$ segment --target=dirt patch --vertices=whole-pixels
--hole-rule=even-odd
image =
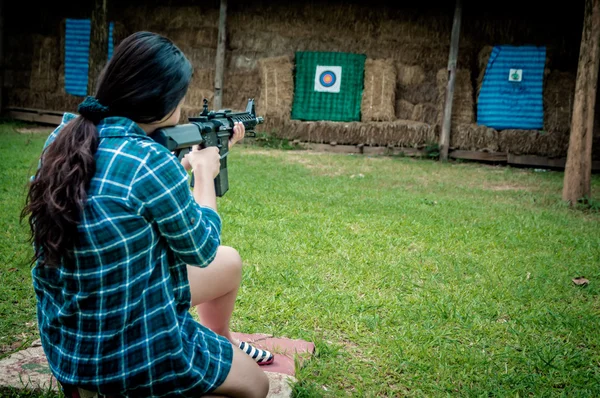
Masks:
[[[15,131],[21,134],[30,134],[35,133],[33,134],[43,133],[48,134],[52,132],[54,128],[38,126],[40,127],[15,128]]]
[[[532,189],[530,187],[514,185],[503,184],[505,185],[501,185],[485,186],[484,189],[485,189],[493,191],[528,191]]]
[[[20,340],[19,340],[9,344],[0,346],[0,356],[16,351],[23,346],[25,342]]]

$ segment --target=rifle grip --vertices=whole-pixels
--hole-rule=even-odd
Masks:
[[[214,181],[215,187],[215,192],[217,197],[222,197],[228,190],[228,171],[226,167],[225,168],[221,168],[219,173],[215,179]]]

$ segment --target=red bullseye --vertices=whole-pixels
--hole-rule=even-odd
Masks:
[[[336,75],[331,71],[325,71],[323,72],[322,72],[319,78],[319,80],[322,86],[327,87],[331,87],[335,84],[336,80]]]

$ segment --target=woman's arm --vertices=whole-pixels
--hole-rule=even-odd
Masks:
[[[205,267],[213,260],[220,244],[221,220],[215,209],[209,206],[216,202],[214,190],[206,181],[213,185],[213,175],[219,170],[218,150],[209,148],[198,152],[190,158],[197,168],[201,186],[198,190],[202,204],[197,203],[189,188],[188,175],[175,157],[171,155],[164,147],[153,148],[141,165],[132,185],[131,196],[138,205],[138,213],[146,218],[151,223],[157,226],[160,233],[180,260],[190,265]]]

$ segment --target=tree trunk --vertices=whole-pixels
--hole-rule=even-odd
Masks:
[[[562,198],[573,206],[579,199],[589,198],[591,194],[592,146],[593,138],[594,117],[600,53],[600,0],[585,0],[585,9],[583,29],[580,51],[572,119],[569,145],[565,170]]]
[[[227,0],[220,0],[220,10],[218,34],[218,42],[216,58],[216,69],[214,85],[215,90],[214,95],[213,108],[217,110],[222,109],[223,82],[226,40],[226,20]]]
[[[4,4],[3,0],[0,0],[0,113],[1,115],[3,110],[4,104],[3,100],[4,86],[4,53],[3,49],[4,37]]]
[[[108,59],[108,31],[107,8],[107,0],[95,0],[94,8],[92,12],[89,60],[88,83],[88,95],[94,95],[96,91],[99,76]]]
[[[450,140],[451,125],[453,100],[456,76],[458,50],[459,46],[460,30],[462,15],[462,7],[461,0],[456,0],[456,4],[451,37],[451,42],[448,66],[448,79],[444,109],[441,135],[440,136],[440,160],[445,161],[448,159],[448,155]]]

